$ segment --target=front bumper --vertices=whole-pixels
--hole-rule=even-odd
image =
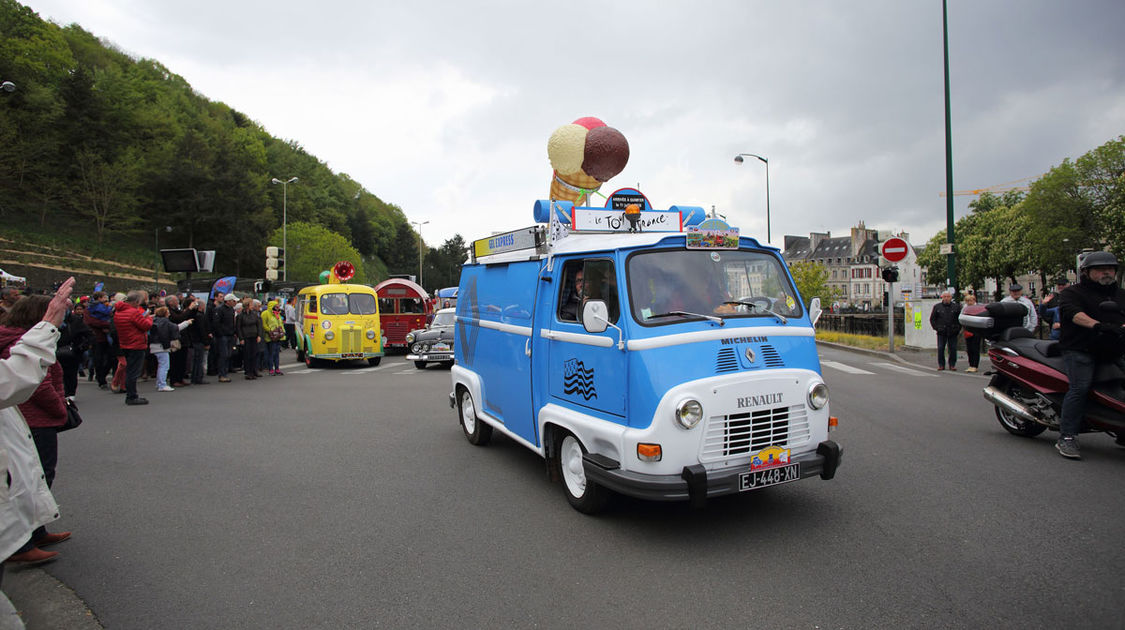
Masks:
[[[740,492],[739,487],[739,475],[746,471],[741,469],[708,471],[700,464],[685,466],[680,475],[649,475],[620,469],[619,463],[609,457],[588,453],[583,457],[584,469],[587,480],[624,495],[647,500],[664,501],[676,501],[689,500],[695,505],[703,505],[707,498]],[[842,458],[842,448],[832,440],[826,440],[819,443],[815,452],[808,452],[792,456],[789,463],[800,463],[801,480],[818,474],[825,481],[833,478]]]
[[[453,351],[446,352],[433,352],[417,354],[406,354],[406,360],[411,361],[442,362],[451,361],[455,360]]]

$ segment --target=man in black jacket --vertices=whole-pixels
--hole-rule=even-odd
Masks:
[[[937,334],[937,344],[938,372],[946,369],[945,351],[948,347],[948,363],[950,371],[956,371],[957,343],[960,326],[958,319],[960,311],[960,306],[952,301],[952,294],[948,290],[941,293],[941,302],[935,305],[930,315],[930,324]]]
[[[1118,263],[1114,255],[1107,252],[1091,252],[1082,259],[1079,272],[1079,282],[1063,290],[1059,298],[1061,333],[1059,344],[1062,353],[1070,386],[1063,400],[1059,439],[1055,445],[1062,456],[1074,459],[1081,459],[1077,436],[1082,427],[1088,395],[1098,363],[1114,363],[1125,371],[1125,291],[1117,285],[1116,276]],[[1125,447],[1125,436],[1118,436],[1117,443]],[[1116,303],[1116,308],[1102,306],[1106,302]]]
[[[229,374],[230,364],[230,354],[236,331],[235,324],[235,315],[233,306],[238,300],[237,296],[232,293],[225,296],[223,304],[216,309],[213,325],[214,344],[218,345],[217,360],[218,382],[230,382]]]

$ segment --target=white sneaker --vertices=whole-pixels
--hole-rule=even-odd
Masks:
[[[164,387],[160,387],[156,390],[159,392],[171,392],[176,390],[173,387],[169,386],[162,386]]]

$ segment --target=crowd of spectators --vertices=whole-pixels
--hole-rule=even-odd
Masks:
[[[292,338],[295,312],[271,300],[263,313],[261,300],[218,292],[209,302],[192,295],[151,296],[141,289],[113,295],[100,291],[71,301],[73,279],[69,279],[52,297],[6,288],[0,291],[0,453],[9,464],[7,499],[0,498],[0,556],[6,564],[34,565],[55,559],[59,552],[43,549],[69,539],[72,532],[47,532],[45,525],[59,516],[51,492],[58,458],[57,437],[77,393],[79,378],[96,381],[99,389],[123,395],[126,406],[149,404],[138,389],[151,380],[155,392],[173,392],[178,388],[210,384],[209,376],[228,384],[232,373],[241,371],[249,381],[264,375],[281,376],[279,349]]]

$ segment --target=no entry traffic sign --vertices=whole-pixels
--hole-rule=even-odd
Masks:
[[[903,238],[893,237],[883,242],[880,247],[880,254],[887,260],[891,262],[899,262],[905,259],[909,251],[909,245]]]

